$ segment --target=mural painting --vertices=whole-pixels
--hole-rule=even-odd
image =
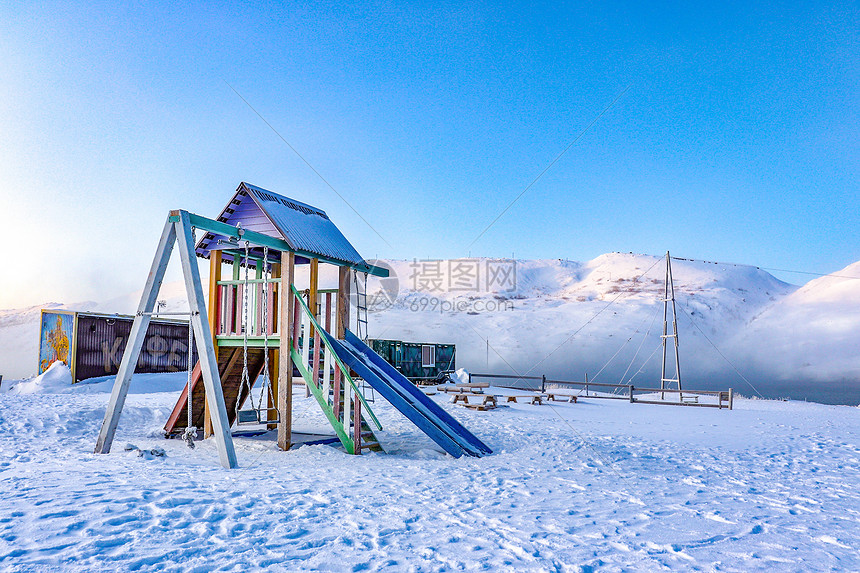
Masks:
[[[39,374],[44,373],[54,361],[61,361],[70,367],[70,352],[74,326],[74,315],[68,314],[44,312],[42,315]]]

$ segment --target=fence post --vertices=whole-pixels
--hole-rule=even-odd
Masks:
[[[633,391],[634,393],[634,387],[633,385],[629,385],[628,387],[629,391],[629,399],[630,403],[634,403],[634,396]]]
[[[733,389],[729,387],[728,398],[728,406],[729,410],[733,410]]]
[[[545,392],[546,379],[546,375],[542,375],[541,391],[542,393]]]

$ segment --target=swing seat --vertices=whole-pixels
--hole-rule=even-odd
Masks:
[[[259,424],[258,412],[253,409],[249,410],[239,410],[237,414],[237,424],[241,425],[246,424]]]
[[[256,409],[243,410],[239,410],[237,414],[237,425],[275,424],[279,422],[278,410],[275,408],[266,408],[258,410]],[[269,416],[270,413],[274,413],[274,417]]]

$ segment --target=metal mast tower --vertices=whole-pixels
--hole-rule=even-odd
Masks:
[[[678,341],[677,320],[673,279],[671,265],[671,259],[669,251],[666,252],[666,274],[664,292],[664,316],[662,340],[662,357],[661,380],[661,389],[667,388],[666,383],[677,383],[677,389],[682,390],[681,383],[680,365],[678,349]],[[675,366],[675,378],[667,378],[667,339],[672,338],[674,342],[673,346]],[[672,323],[672,330],[671,335],[668,331],[668,309],[671,301]],[[665,396],[661,394],[661,400]]]

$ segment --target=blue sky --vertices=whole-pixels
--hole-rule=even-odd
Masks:
[[[0,270],[0,308],[118,296],[142,286],[167,211],[178,207],[214,217],[243,180],[324,208],[365,257],[424,258],[492,256],[586,260],[609,251],[660,253],[827,273],[860,259],[858,240],[858,11],[857,3],[772,5],[671,3],[362,3],[343,5],[319,4],[189,6],[40,3],[0,6],[0,184],[7,237],[20,253]],[[626,88],[620,98],[520,200],[473,245],[474,238]],[[278,138],[228,86],[229,83],[373,225],[375,233]],[[809,277],[778,275],[799,284]]]

